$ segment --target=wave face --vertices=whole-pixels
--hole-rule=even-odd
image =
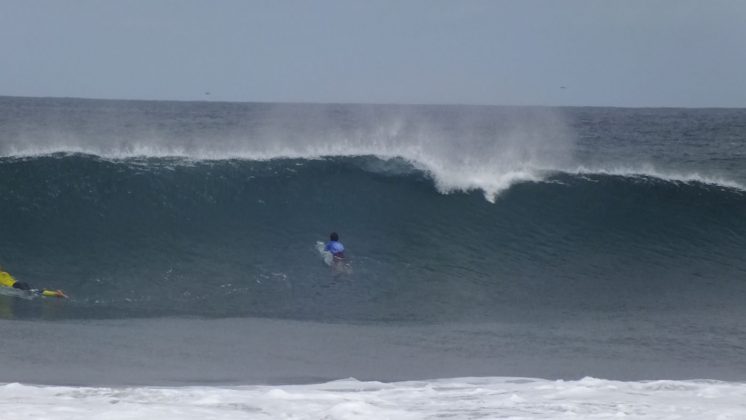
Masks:
[[[53,309],[53,316],[95,318],[178,316],[293,318],[302,320],[417,321],[497,320],[579,313],[713,312],[743,315],[746,236],[744,111],[730,110],[645,110],[168,103],[5,98],[2,102],[0,149],[0,263],[20,279],[38,286],[65,289],[74,299]],[[352,273],[337,275],[323,264],[313,244],[337,230],[347,248]],[[0,296],[17,316],[38,316],[48,305]]]

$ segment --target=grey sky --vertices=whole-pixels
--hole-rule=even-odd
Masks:
[[[294,1],[162,0],[120,1],[85,0],[0,0],[0,95],[239,101],[421,103],[652,106],[719,106],[746,107],[746,0],[537,1],[523,0],[497,1],[415,0],[373,1],[341,0]]]

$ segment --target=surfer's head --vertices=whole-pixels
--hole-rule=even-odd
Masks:
[[[336,232],[332,232],[330,235],[330,240],[333,241],[339,241],[339,237],[337,233]]]

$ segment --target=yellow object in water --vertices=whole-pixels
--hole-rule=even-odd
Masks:
[[[43,296],[50,297],[67,298],[68,296],[64,294],[61,290],[53,290],[43,289],[42,293],[41,293]]]
[[[11,289],[16,282],[16,281],[13,277],[13,276],[6,272],[2,271],[0,271],[0,286],[11,287]]]

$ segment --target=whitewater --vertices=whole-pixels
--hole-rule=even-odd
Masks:
[[[159,102],[3,97],[0,108],[0,267],[34,286],[66,290],[70,301],[35,298],[0,289],[0,404],[3,418],[402,418],[744,418],[746,386],[746,259],[746,111],[734,109],[651,109]],[[314,246],[336,229],[349,252],[350,273],[330,273]]]
[[[575,381],[553,381],[525,378],[458,378],[445,380],[401,382],[397,383],[363,382],[349,379],[314,385],[162,388],[157,387],[133,388],[45,387],[14,384],[2,385],[4,417],[11,420],[35,417],[70,419],[105,418],[128,419],[154,418],[169,419],[243,419],[247,418],[266,419],[290,418],[295,419],[414,419],[457,418],[554,419],[558,418],[581,419],[629,418],[642,419],[738,419],[746,416],[746,391],[742,385],[713,381],[670,381],[624,382],[585,378]]]

